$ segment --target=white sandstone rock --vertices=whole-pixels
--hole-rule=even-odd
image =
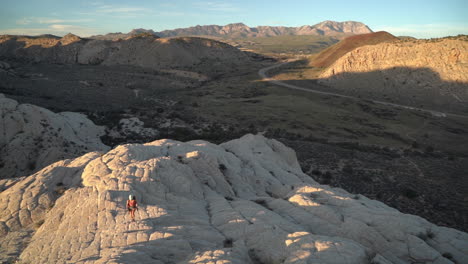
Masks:
[[[101,143],[100,136],[104,134],[104,129],[97,126],[84,115],[70,112],[54,113],[46,109],[32,105],[26,104],[19,104],[14,100],[6,98],[0,93],[0,179],[8,177],[12,177],[28,175],[58,160],[75,157],[87,152],[95,150],[108,150],[109,148]]]
[[[277,141],[258,135],[247,135],[242,138],[218,145],[203,141],[180,142],[169,140],[160,140],[145,144],[121,145],[104,154],[93,152],[72,160],[59,161],[9,187],[0,194],[0,233],[6,233],[0,240],[2,261],[11,256],[19,255],[20,263],[271,263],[389,263],[452,263],[442,255],[450,256],[460,264],[468,258],[468,234],[453,229],[436,226],[419,217],[402,213],[379,202],[360,196],[356,199],[344,190],[318,184],[301,171],[294,152]],[[140,207],[136,214],[136,222],[131,222],[125,209],[125,201],[130,193],[136,195]]]
[[[134,135],[136,135],[148,138],[155,137],[159,135],[159,131],[155,129],[151,128],[144,128],[144,122],[139,119],[140,118],[134,117],[130,118],[124,118],[119,121],[119,127],[115,127],[109,131],[108,136],[115,138],[122,138]]]

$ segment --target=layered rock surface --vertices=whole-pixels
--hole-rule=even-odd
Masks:
[[[5,98],[3,94],[0,94],[0,179],[4,178],[28,175],[58,160],[80,156],[86,152],[98,150],[104,151],[110,149],[101,142],[100,138],[104,133],[104,128],[97,126],[84,115],[70,112],[54,113],[46,109],[32,105],[26,104],[20,104],[16,101],[11,99]]]
[[[320,75],[321,83],[338,89],[346,93],[379,99],[391,99],[401,103],[417,106],[421,105],[435,107],[439,109],[450,109],[464,111],[468,111],[468,42],[466,36],[433,40],[411,40],[360,47],[344,55],[329,67]]]
[[[93,152],[72,160],[60,161],[31,176],[13,182],[0,181],[0,185],[9,185],[0,195],[0,255],[3,260],[19,255],[20,263],[253,263],[445,263],[462,262],[468,258],[468,234],[453,229],[436,226],[417,216],[406,215],[379,202],[335,188],[318,184],[301,171],[294,152],[280,143],[260,136],[248,135],[218,146],[204,141],[179,142],[170,140],[160,140],[145,144],[122,145],[106,153]],[[130,222],[125,207],[125,201],[129,194],[135,194],[140,204],[136,222]]]

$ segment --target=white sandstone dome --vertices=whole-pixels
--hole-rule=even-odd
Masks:
[[[16,101],[11,99],[5,98],[3,94],[0,94],[0,179],[19,176],[26,176],[54,162],[67,158],[73,158],[81,155],[87,152],[97,150],[104,151],[110,149],[101,142],[100,136],[104,135],[104,127],[97,126],[83,114],[69,112],[55,113],[44,108],[28,104],[20,104]]]
[[[468,234],[453,229],[436,226],[419,217],[404,214],[377,201],[350,194],[341,189],[318,184],[301,171],[294,152],[277,141],[254,135],[247,135],[242,138],[218,145],[202,141],[180,142],[169,140],[160,140],[145,144],[122,145],[106,153],[93,152],[72,160],[61,161],[15,183],[0,181],[7,189],[0,194],[0,254],[2,261],[18,253],[21,263],[274,263],[453,263],[468,260]],[[124,206],[129,193],[136,195],[139,205],[135,222],[131,222]]]

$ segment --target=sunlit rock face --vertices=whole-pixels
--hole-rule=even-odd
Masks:
[[[320,83],[351,94],[361,94],[362,96],[382,99],[389,98],[409,105],[441,108],[468,111],[468,37],[461,36],[434,40],[414,40],[400,41],[360,47],[349,52],[337,60],[320,75]]]
[[[0,94],[0,179],[29,175],[48,165],[59,160],[80,156],[87,152],[98,150],[104,151],[110,149],[101,142],[100,136],[104,135],[104,128],[96,125],[83,114],[69,112],[55,113],[40,107],[28,104],[21,104]]]
[[[75,159],[60,161],[28,177],[12,182],[0,181],[0,185],[7,189],[0,194],[0,255],[3,260],[17,256],[21,263],[286,263],[451,263],[461,263],[468,258],[468,234],[452,229],[436,226],[419,217],[400,213],[380,202],[317,183],[301,171],[294,152],[277,141],[258,135],[247,135],[242,138],[218,145],[203,141],[180,142],[169,140],[160,140],[145,144],[120,145],[106,153],[92,152]],[[139,205],[135,222],[131,221],[125,209],[125,203],[129,194],[136,195]]]

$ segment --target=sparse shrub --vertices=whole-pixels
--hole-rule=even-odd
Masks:
[[[55,206],[55,202],[51,202],[48,206],[47,211],[49,211]]]
[[[427,146],[425,150],[426,153],[432,153],[434,150],[435,149],[431,146]]]
[[[178,162],[183,163],[184,163],[183,160],[183,156],[182,155],[178,155],[177,158]]]
[[[316,169],[314,169],[313,171],[312,169],[312,174],[317,175],[321,175],[322,174],[320,170]]]
[[[453,255],[450,253],[448,252],[446,252],[442,254],[443,257],[452,261],[453,262],[454,260]]]
[[[433,239],[435,236],[436,235],[432,232],[433,231],[429,229],[424,233],[420,233],[416,236],[425,241],[427,241],[429,239]]]
[[[419,194],[413,189],[409,188],[405,188],[402,193],[405,197],[412,199],[413,199],[419,196]]]
[[[380,200],[381,199],[383,198],[382,193],[381,194],[380,192],[376,194],[376,198]]]
[[[419,148],[419,143],[415,141],[413,141],[412,146],[412,148],[416,148],[414,149]]]
[[[30,171],[34,171],[36,167],[36,165],[34,161],[32,161],[28,163],[28,168]]]
[[[67,189],[67,188],[63,186],[60,186],[58,187],[53,191],[58,195],[63,195]]]
[[[233,246],[233,242],[232,238],[226,238],[223,242],[224,249],[225,248],[231,248]]]
[[[227,168],[224,164],[220,163],[222,164],[219,164],[219,169],[224,172],[225,170],[226,172]]]
[[[366,182],[371,182],[372,180],[373,179],[369,176],[367,175],[363,175],[365,176],[362,176],[362,180]]]
[[[271,210],[271,209],[268,205],[266,201],[263,199],[256,199],[258,200],[254,200],[254,202],[264,207],[269,210]]]
[[[427,230],[426,234],[429,239],[433,239],[435,236],[435,234],[431,231],[433,230]]]
[[[37,230],[40,226],[42,226],[44,222],[44,220],[40,220],[36,222],[35,221],[34,225]]]
[[[353,167],[350,165],[348,164],[343,167],[342,171],[348,174],[353,174]]]

